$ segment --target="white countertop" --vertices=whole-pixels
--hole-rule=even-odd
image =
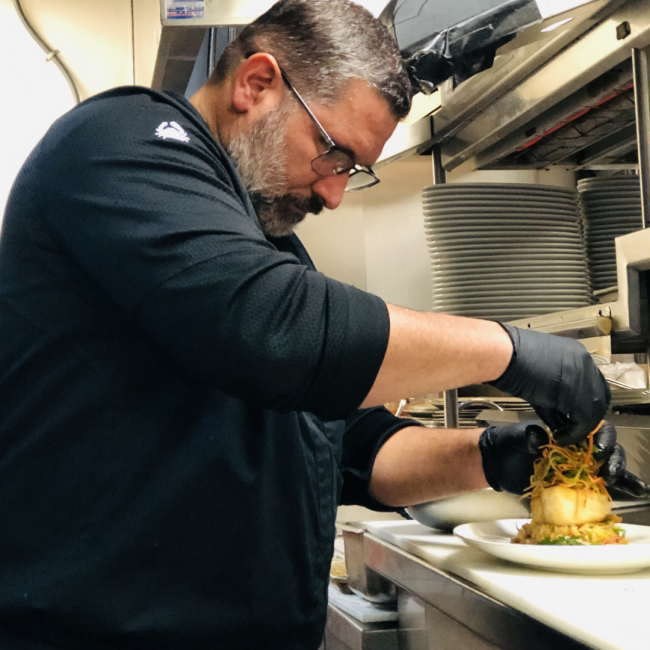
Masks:
[[[444,534],[411,521],[375,521],[366,523],[368,532],[424,560],[435,567],[461,577],[477,586],[486,594],[598,650],[650,650],[650,569],[631,574],[600,576],[564,574],[526,568],[503,561],[466,546],[464,542],[450,534]]]

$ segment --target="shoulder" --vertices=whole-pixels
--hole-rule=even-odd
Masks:
[[[77,106],[55,122],[43,139],[35,153],[34,162],[41,170],[56,167],[64,176],[87,179],[100,176],[104,182],[117,174],[122,178],[132,170],[146,171],[149,179],[168,179],[183,186],[198,179],[231,196],[236,203],[248,205],[249,201],[234,162],[213,137],[202,117],[186,100],[139,87],[121,87],[95,96]],[[183,180],[174,180],[180,174]]]
[[[187,160],[196,155],[205,162],[217,163],[223,171],[232,173],[234,165],[228,156],[215,140],[198,112],[186,101],[145,88],[137,87],[121,87],[99,94],[83,102],[55,122],[43,139],[43,150],[57,149],[59,154],[72,153],[78,161],[88,155],[94,159],[104,154],[120,154],[130,157],[155,157],[161,159],[179,157]]]

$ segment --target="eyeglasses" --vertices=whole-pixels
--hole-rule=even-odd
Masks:
[[[340,146],[336,144],[322,126],[301,96],[291,83],[285,72],[280,68],[283,80],[319,130],[321,135],[329,147],[327,151],[314,159],[311,164],[313,170],[320,176],[334,176],[349,173],[349,178],[345,191],[354,191],[364,189],[378,184],[380,180],[370,166],[360,165],[355,162],[353,155]]]

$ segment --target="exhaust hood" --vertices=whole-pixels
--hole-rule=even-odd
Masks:
[[[177,26],[180,20],[184,25],[209,27],[222,26],[239,26],[248,24],[267,10],[274,4],[275,0],[161,0],[161,17],[163,25]],[[390,0],[354,0],[365,7],[376,16],[380,14]]]
[[[240,27],[248,24],[271,7],[276,0],[159,0],[162,27],[151,87],[156,90],[167,90],[181,93],[185,92],[207,30],[211,28],[228,27]],[[354,0],[378,16],[390,0]]]
[[[420,57],[421,64],[411,76],[427,92],[416,95],[413,111],[388,142],[379,160],[379,165],[427,151],[433,142],[432,117],[445,110],[445,87],[464,89],[484,75],[483,70],[491,67],[496,54],[501,59],[509,59],[525,50],[533,55],[536,67],[540,67],[563,47],[579,36],[591,26],[587,20],[608,0],[465,0],[455,3],[444,0],[356,0],[391,28],[404,55]],[[242,26],[249,23],[273,5],[273,0],[160,0],[162,30],[152,84],[153,89],[185,92],[206,32],[210,28]],[[440,87],[440,63],[450,71],[451,80]],[[453,131],[453,124],[445,123],[445,132]],[[546,55],[534,55],[536,48]]]

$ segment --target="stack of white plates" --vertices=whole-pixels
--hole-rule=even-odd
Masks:
[[[583,229],[575,192],[566,188],[520,184],[451,184],[428,187],[423,192],[425,227],[432,264],[433,282],[433,309],[440,312],[506,321],[581,307],[592,303]]]
[[[642,216],[639,178],[635,176],[624,176],[620,177],[603,177],[581,180],[578,184],[581,208],[586,222],[586,234],[591,280],[594,291],[600,291],[617,286],[616,262],[614,238],[638,230],[642,228]]]

